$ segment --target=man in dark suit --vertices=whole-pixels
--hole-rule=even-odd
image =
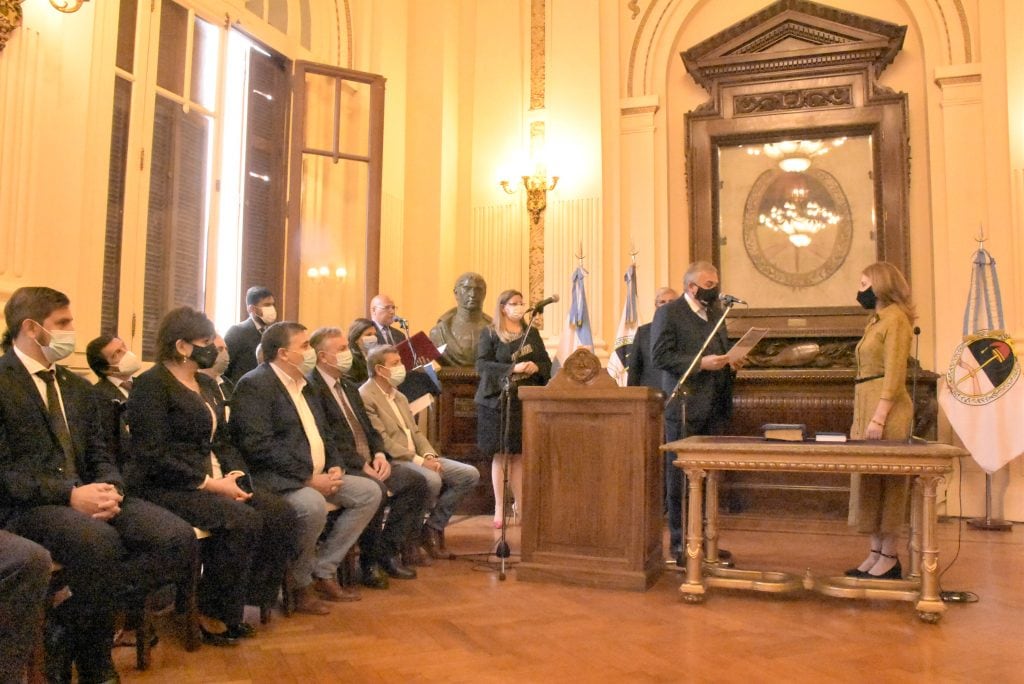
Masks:
[[[67,296],[47,287],[25,287],[13,292],[4,310],[8,330],[3,339],[4,355],[0,360],[0,489],[5,495],[0,503],[0,525],[42,545],[67,571],[71,597],[55,611],[54,619],[65,636],[49,662],[68,657],[77,666],[80,683],[118,681],[110,654],[114,630],[114,612],[118,602],[135,603],[150,590],[169,581],[184,585],[198,557],[193,529],[178,517],[155,505],[123,494],[123,480],[104,441],[96,417],[96,393],[86,381],[54,362],[70,355],[75,349],[74,324]],[[70,681],[70,662],[56,664],[54,675],[58,681]]]
[[[406,334],[392,325],[396,319],[397,308],[392,298],[385,294],[378,294],[371,300],[370,317],[374,324],[378,344],[396,346],[407,338]],[[440,389],[433,379],[421,368],[407,374],[406,378],[399,388],[410,402],[414,401],[427,394],[440,395]]]
[[[241,450],[255,482],[283,496],[294,509],[298,517],[298,558],[294,563],[292,575],[297,611],[321,615],[330,612],[320,597],[329,601],[358,601],[358,593],[341,587],[337,580],[338,566],[375,514],[381,502],[381,492],[376,484],[365,478],[344,476],[332,429],[314,392],[304,376],[315,367],[316,354],[310,345],[305,326],[292,322],[281,322],[268,327],[260,342],[266,361],[240,379],[235,388],[230,424],[235,442]],[[343,509],[318,549],[317,542],[327,523],[328,506]]]
[[[0,529],[0,637],[0,682],[24,682],[25,669],[33,650],[37,627],[43,620],[48,585],[51,574],[51,558],[46,549],[31,541]]]
[[[652,356],[651,323],[647,323],[638,327],[634,337],[629,357],[629,364],[627,386],[645,386],[657,389],[662,389],[662,371],[655,366]],[[678,298],[678,293],[670,287],[662,287],[657,291],[655,299],[655,310]]]
[[[129,350],[123,340],[116,336],[102,335],[90,341],[86,348],[86,360],[91,370],[96,374],[98,379],[94,386],[99,396],[98,410],[99,420],[110,450],[119,469],[123,473],[130,449],[130,440],[127,423],[124,417],[124,406],[132,386],[132,376],[141,369],[141,362],[137,356]]]
[[[256,349],[260,342],[261,336],[266,328],[276,322],[277,318],[274,295],[268,288],[261,286],[253,286],[248,289],[246,295],[247,310],[249,318],[231,327],[225,335],[225,340],[229,356],[229,365],[224,373],[232,383],[236,383],[244,374],[257,367]]]
[[[334,431],[336,445],[343,461],[346,474],[368,478],[380,487],[382,494],[381,506],[360,539],[360,557],[365,585],[381,587],[379,566],[393,579],[410,579],[416,577],[416,572],[403,564],[401,554],[414,531],[418,533],[426,508],[428,489],[426,479],[411,470],[392,468],[381,436],[372,426],[356,387],[344,380],[344,374],[351,366],[352,357],[345,334],[339,328],[321,328],[312,334],[311,343],[317,354],[317,368],[307,376]],[[391,511],[384,522],[384,511],[389,505]]]
[[[652,324],[652,354],[655,366],[663,370],[662,388],[669,396],[690,365],[719,318],[719,276],[715,266],[707,262],[695,262],[689,266],[684,277],[683,296],[657,309]],[[666,440],[672,441],[692,435],[722,434],[727,424],[732,410],[732,387],[734,371],[729,365],[727,331],[723,324],[688,377],[685,401],[685,426],[681,414],[682,402],[678,399],[668,403],[665,412]],[[665,453],[665,472],[672,473],[667,482],[666,493],[670,538],[670,554],[682,565],[682,511],[683,483],[681,471],[673,466],[674,454]]]

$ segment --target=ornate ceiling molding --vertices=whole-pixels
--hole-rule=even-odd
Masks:
[[[22,17],[22,11],[20,7],[22,0],[0,0],[0,52],[4,48],[11,33],[21,25]]]

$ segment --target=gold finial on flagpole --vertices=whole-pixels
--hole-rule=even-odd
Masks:
[[[979,230],[978,237],[974,240],[979,243],[979,249],[983,247],[984,243],[986,240],[983,223],[979,223]]]
[[[582,267],[584,258],[582,241],[580,241],[578,251],[575,256],[577,258],[579,267]]]
[[[639,253],[635,246],[635,244],[631,239],[631,246],[630,255],[632,264],[635,266],[636,258]]]

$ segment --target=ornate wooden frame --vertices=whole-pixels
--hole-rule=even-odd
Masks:
[[[879,74],[897,57],[907,28],[804,0],[781,0],[681,53],[687,72],[711,94],[710,99],[686,115],[687,180],[690,208],[690,252],[693,260],[707,260],[720,266],[721,231],[718,222],[718,148],[723,146],[757,144],[785,138],[830,138],[848,135],[873,135],[877,259],[892,262],[910,277],[908,222],[909,169],[909,143],[907,131],[907,97],[878,83]],[[789,327],[793,319],[800,319],[801,334],[859,335],[864,323],[863,311],[853,305],[823,308],[766,308],[735,311],[733,316],[776,329]]]

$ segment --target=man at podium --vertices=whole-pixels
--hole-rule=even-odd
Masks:
[[[719,300],[719,274],[712,263],[699,261],[690,265],[685,273],[683,296],[657,309],[652,324],[652,353],[654,364],[663,371],[662,388],[668,396],[691,364],[720,317]],[[666,406],[665,415],[666,438],[669,442],[693,435],[723,434],[731,415],[733,377],[735,373],[727,358],[728,342],[726,327],[722,326],[717,332],[687,380],[685,391]],[[670,537],[670,554],[682,566],[682,511],[683,475],[672,464],[675,458],[674,453],[666,452],[666,500]]]

